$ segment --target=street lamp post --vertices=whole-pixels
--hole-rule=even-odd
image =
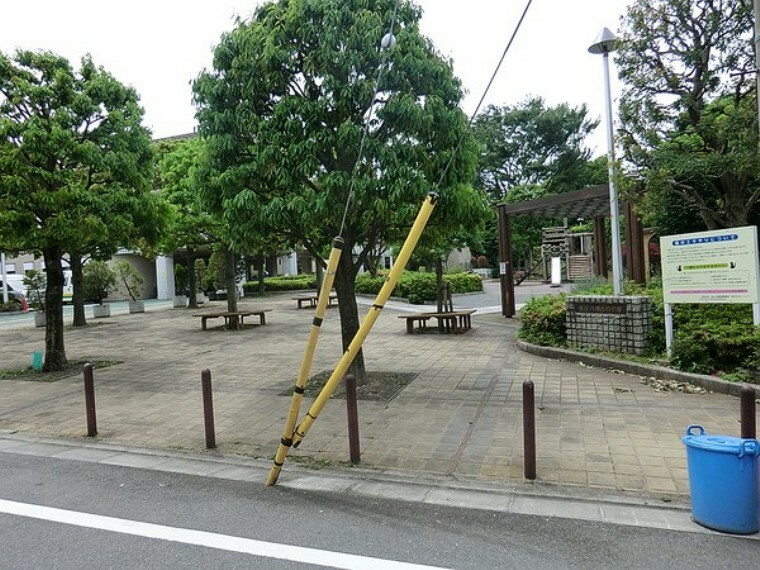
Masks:
[[[600,33],[597,39],[588,49],[591,54],[603,54],[605,89],[605,101],[607,120],[609,193],[612,240],[612,269],[613,289],[615,297],[623,294],[622,251],[621,249],[619,217],[618,197],[614,182],[614,142],[612,104],[609,64],[609,53],[614,51],[617,38],[608,28],[604,28]]]

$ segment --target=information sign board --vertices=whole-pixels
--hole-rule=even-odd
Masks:
[[[756,226],[750,226],[660,237],[664,303],[689,303],[752,304],[760,302],[758,295],[758,255]]]

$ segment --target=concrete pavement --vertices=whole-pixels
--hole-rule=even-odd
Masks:
[[[404,477],[442,477],[454,482],[527,488],[565,488],[596,492],[664,496],[679,502],[689,495],[684,448],[680,438],[688,424],[702,424],[709,433],[738,435],[738,399],[725,395],[658,392],[641,382],[641,378],[527,354],[516,347],[516,324],[494,312],[498,298],[491,283],[485,294],[455,296],[455,307],[478,306],[484,309],[473,316],[473,330],[463,335],[405,334],[404,322],[394,317],[409,306],[390,302],[364,346],[368,370],[418,373],[416,379],[391,402],[361,401],[359,407],[363,467]],[[242,306],[270,308],[266,326],[230,332],[217,327],[201,332],[199,320],[183,309],[160,309],[141,315],[117,315],[86,328],[65,330],[68,359],[114,360],[122,363],[95,372],[99,433],[97,442],[161,450],[186,451],[211,456],[239,456],[268,459],[276,450],[290,399],[282,394],[294,381],[314,313],[297,309],[289,294],[260,300],[242,300]],[[0,380],[0,430],[77,440],[86,434],[81,375],[52,383]],[[293,450],[280,478],[286,482],[293,463],[314,467],[348,462],[345,403],[335,399],[328,404],[298,450]],[[527,378],[536,383],[538,482],[526,483],[522,478],[521,386]],[[30,364],[32,352],[43,346],[43,331],[34,328],[4,329],[0,318],[0,369],[16,369]],[[331,370],[341,355],[338,314],[334,308],[327,313],[312,372]],[[205,367],[213,374],[218,451],[205,452],[199,376]]]

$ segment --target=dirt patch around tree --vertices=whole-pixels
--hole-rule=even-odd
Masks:
[[[362,400],[391,401],[419,374],[415,372],[403,372],[373,371],[368,373],[368,382],[363,385],[357,386],[357,399]],[[309,378],[305,387],[305,397],[317,397],[333,372],[328,370],[314,374]],[[341,381],[331,398],[346,399],[346,390],[345,383]],[[289,395],[293,394],[294,381],[292,385],[280,395]]]

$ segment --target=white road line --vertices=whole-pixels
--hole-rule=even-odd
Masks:
[[[421,570],[438,568],[429,566],[350,554],[262,541],[202,531],[186,529],[55,508],[0,499],[0,513],[49,521],[81,527],[101,530],[222,550],[334,568],[372,570],[376,569]]]

